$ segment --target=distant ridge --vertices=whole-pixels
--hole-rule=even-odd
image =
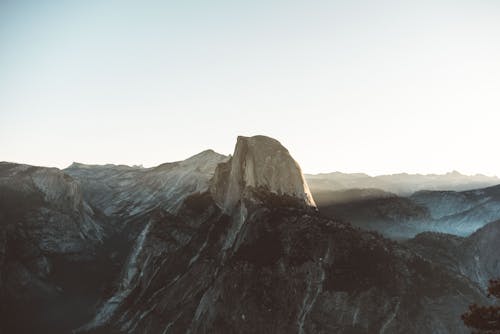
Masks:
[[[423,190],[440,190],[463,191],[487,187],[500,184],[500,178],[493,176],[486,176],[481,174],[471,175],[464,175],[457,171],[452,171],[445,174],[414,174],[402,173],[386,175],[372,176],[361,173],[353,173],[353,174],[338,172],[315,174],[306,174],[305,177],[313,194],[322,191],[332,191],[350,189],[359,189],[374,188],[404,196],[408,196],[415,192]]]

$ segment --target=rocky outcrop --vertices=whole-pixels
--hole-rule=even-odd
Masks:
[[[277,140],[264,136],[244,137],[239,135],[232,158],[227,162],[218,166],[210,190],[217,204],[226,212],[231,212],[237,204],[245,200],[252,202],[259,201],[256,192],[263,191],[282,196],[288,196],[298,200],[298,204],[308,207],[315,207],[315,203],[299,166],[289,153]]]

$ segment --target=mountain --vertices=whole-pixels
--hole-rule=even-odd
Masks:
[[[105,237],[103,220],[83,198],[80,186],[74,179],[56,169],[1,162],[0,167],[0,298],[0,332],[4,329],[6,333],[37,328],[42,331],[63,329],[77,322],[85,321],[93,304],[100,297],[99,288],[106,278],[106,271],[99,265],[106,261],[95,260]],[[57,314],[59,321],[56,328],[51,319]],[[86,277],[87,281],[81,281]]]
[[[500,184],[500,179],[495,176],[491,177],[479,174],[471,176],[463,175],[458,172],[454,171],[443,175],[435,174],[421,175],[423,174],[410,174],[404,173],[388,175],[382,175],[373,177],[366,174],[358,173],[351,174],[338,172],[310,175],[305,176],[313,194],[322,191],[335,191],[349,189],[355,189],[374,188],[393,193],[402,196],[408,196],[420,190],[443,190],[462,191],[488,187]]]
[[[470,302],[485,302],[485,296],[475,283],[454,271],[432,263],[405,246],[383,238],[375,233],[361,231],[346,223],[320,216],[310,197],[299,167],[283,146],[270,137],[238,138],[234,154],[229,160],[218,165],[207,191],[188,195],[174,214],[159,209],[137,238],[133,249],[111,296],[104,299],[93,320],[78,330],[87,333],[306,333],[403,333],[467,333],[458,317]]]
[[[351,189],[335,191],[318,191],[313,193],[320,211],[324,216],[338,218],[351,222],[360,228],[377,231],[388,237],[395,239],[407,239],[426,231],[431,231],[454,234],[460,236],[468,236],[488,223],[500,219],[500,185],[486,188],[459,192],[453,191],[419,191],[408,197],[404,197],[377,189]]]
[[[93,210],[83,198],[80,186],[75,180],[55,168],[47,168],[0,162],[0,196],[2,233],[8,237],[10,233],[19,233],[17,242],[27,241],[34,242],[32,246],[47,254],[87,255],[92,252],[92,247],[102,241],[103,235],[103,228],[98,218]]]
[[[216,166],[229,158],[210,149],[182,161],[163,164],[153,168],[132,167],[120,165],[86,165],[78,163],[74,163],[63,171],[72,177],[80,183],[85,197],[92,205],[108,215],[130,216],[157,207],[174,212],[178,209],[184,198],[191,193],[202,192],[208,190],[208,182],[212,177]]]
[[[0,165],[0,333],[14,333],[139,333],[468,333],[459,318],[470,303],[487,303],[484,291],[486,279],[498,273],[498,254],[494,250],[499,237],[497,224],[489,224],[466,238],[450,235],[426,232],[408,241],[397,242],[351,225],[379,227],[383,225],[432,228],[434,221],[459,213],[478,212],[496,204],[495,187],[464,194],[445,194],[450,200],[432,192],[423,192],[407,197],[379,189],[362,189],[311,191],[298,164],[278,141],[264,136],[238,137],[233,155],[228,157],[207,150],[186,160],[149,168],[110,165],[96,166],[75,163],[64,170],[6,163]]]
[[[486,188],[460,192],[444,191],[435,192],[425,191],[414,193],[410,198],[416,203],[429,209],[433,218],[433,230],[465,236],[470,234],[482,227],[486,224],[494,221],[500,219],[500,185]]]
[[[416,202],[411,199],[377,189],[350,189],[338,191],[322,191],[314,194],[321,215],[327,217],[341,219],[365,230],[377,231],[387,237],[397,240],[410,238],[426,230],[432,230],[432,226],[428,223],[433,220],[428,208]]]
[[[160,209],[174,212],[181,202],[192,193],[206,191],[218,163],[228,158],[209,150],[179,162],[164,164],[154,168],[148,168],[108,165],[100,166],[75,163],[63,170],[0,162],[0,270],[0,294],[2,302],[0,309],[0,332],[4,330],[9,333],[31,333],[37,330],[54,333],[64,333],[90,320],[96,302],[104,296],[119,274],[137,236]],[[22,321],[26,317],[31,321]]]
[[[418,235],[413,239],[407,242],[409,246],[422,256],[436,263],[440,263],[444,266],[461,274],[480,284],[483,288],[487,287],[489,279],[493,278],[500,277],[500,252],[498,245],[500,238],[500,220],[486,225],[468,237],[463,238],[447,234],[427,232]]]

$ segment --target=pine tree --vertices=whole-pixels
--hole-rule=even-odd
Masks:
[[[476,331],[472,333],[483,334],[500,334],[500,306],[480,306],[476,304],[469,305],[469,310],[461,316],[463,321],[466,326]],[[488,297],[494,297],[500,300],[500,278],[495,280],[489,280]]]

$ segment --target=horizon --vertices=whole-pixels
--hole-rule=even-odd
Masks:
[[[62,170],[69,168],[74,164],[80,164],[90,166],[117,166],[134,167],[148,169],[157,167],[163,164],[179,162],[189,159],[199,154],[207,151],[211,151],[217,154],[221,154],[231,158],[232,152],[227,154],[216,151],[212,149],[208,148],[179,160],[168,161],[164,161],[154,165],[145,165],[141,163],[126,164],[124,163],[97,163],[77,161],[73,161],[65,166],[34,165],[29,163],[13,161],[0,160],[0,163],[12,163],[30,165],[37,167],[52,168],[56,168]],[[442,173],[410,173],[405,171],[383,174],[372,174],[361,171],[356,171],[350,172],[338,170],[327,171],[323,171],[312,173],[305,171],[301,167],[303,174],[313,176],[325,175],[337,173],[346,174],[363,174],[372,177],[400,175],[404,174],[408,175],[427,176],[444,176],[457,173],[461,175],[461,176],[472,177],[482,176],[492,178],[499,178],[499,176],[494,174],[492,175],[480,173],[467,174],[457,170],[452,170]],[[300,166],[301,166],[300,162],[295,159]]]
[[[370,175],[383,175],[400,173],[441,174],[455,170],[465,174],[500,175],[500,160],[496,153],[500,82],[500,3],[489,1],[466,1],[452,4],[444,0],[418,2],[389,1],[379,5],[366,0],[354,3],[347,1],[292,2],[258,1],[251,4],[222,1],[211,2],[167,3],[156,1],[89,1],[77,4],[55,0],[43,2],[20,1],[0,3],[0,150],[0,160],[46,166],[67,167],[72,161],[153,166],[169,161],[182,160],[207,146],[226,155],[231,153],[237,135],[262,133],[279,140],[308,174],[340,170],[350,173],[361,171]]]

